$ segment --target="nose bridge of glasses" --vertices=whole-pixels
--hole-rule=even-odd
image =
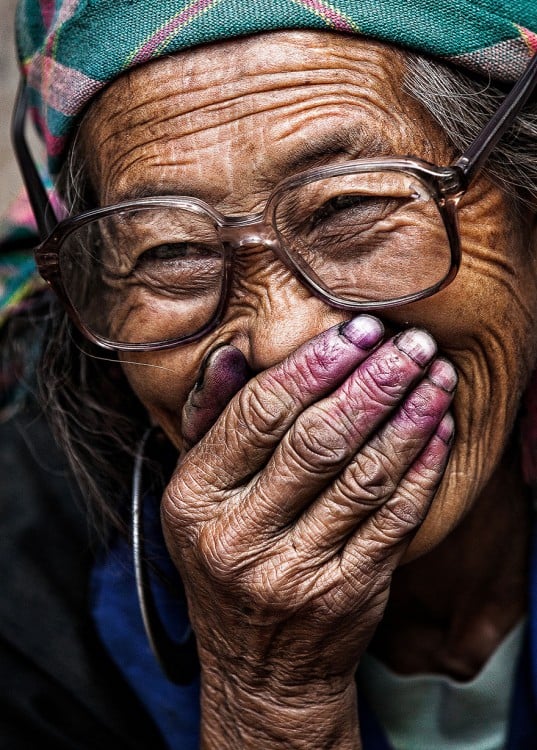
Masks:
[[[249,248],[261,245],[269,248],[277,252],[279,248],[279,243],[278,238],[272,226],[266,223],[262,220],[258,219],[252,222],[238,222],[231,224],[220,226],[218,230],[221,241],[236,250]]]

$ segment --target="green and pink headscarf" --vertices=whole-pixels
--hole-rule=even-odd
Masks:
[[[208,42],[271,30],[288,29],[322,29],[366,36],[431,54],[499,80],[510,81],[516,79],[533,53],[537,51],[537,0],[155,0],[20,0],[17,16],[17,40],[22,69],[29,84],[31,106],[45,140],[52,172],[58,168],[74,121],[85,106],[102,87],[128,69],[158,57]]]

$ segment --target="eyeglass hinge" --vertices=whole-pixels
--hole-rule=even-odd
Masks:
[[[468,181],[464,169],[464,157],[461,157],[456,163],[449,168],[444,175],[440,183],[440,194],[445,197],[454,198],[464,193],[467,188]]]

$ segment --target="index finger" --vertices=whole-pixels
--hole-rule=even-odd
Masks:
[[[241,482],[264,464],[292,423],[303,410],[339,386],[381,340],[385,329],[379,320],[369,315],[362,315],[342,324],[330,328],[304,344],[280,363],[256,376],[237,394],[203,440],[188,453],[182,465],[188,464],[188,471],[198,487],[227,489]]]

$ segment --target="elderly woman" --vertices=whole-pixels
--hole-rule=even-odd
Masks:
[[[526,102],[537,82],[537,56],[522,75],[537,45],[537,11],[533,2],[401,3],[218,0],[183,4],[147,0],[26,2],[18,14],[19,46],[26,80],[15,124],[19,157],[42,238],[36,254],[39,269],[64,306],[53,305],[40,376],[56,429],[87,491],[100,498],[102,514],[121,529],[94,565],[91,605],[100,639],[156,724],[167,747],[242,748],[537,748],[531,638],[535,621],[528,595],[533,443],[530,418],[516,420],[537,359],[537,125]],[[21,136],[24,100],[37,118],[68,219],[49,205]],[[133,455],[135,557],[145,626],[169,679],[157,672],[128,604],[134,588],[124,535]],[[150,594],[146,567],[167,567],[167,583]],[[519,79],[506,102],[501,86]],[[158,507],[169,559],[159,541]],[[157,472],[164,477],[163,497],[155,486]],[[179,572],[181,584],[170,592],[168,583]]]

